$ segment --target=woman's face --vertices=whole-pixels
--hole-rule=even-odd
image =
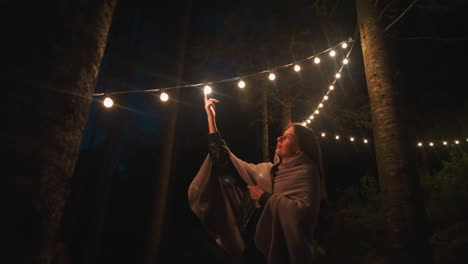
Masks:
[[[283,134],[283,135],[277,138],[277,144],[275,153],[284,161],[301,153],[301,150],[298,143],[298,140],[295,134],[294,127],[290,126]]]

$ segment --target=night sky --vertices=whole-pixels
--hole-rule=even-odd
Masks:
[[[172,263],[229,261],[203,230],[187,203],[187,189],[207,154],[207,127],[201,87],[179,89],[181,97],[163,104],[159,99],[159,93],[131,93],[112,96],[116,106],[108,110],[102,106],[102,97],[94,97],[73,181],[71,198],[65,211],[63,239],[73,244],[71,254],[79,255],[86,247],[89,218],[83,216],[96,211],[94,202],[105,189],[104,225],[99,243],[98,263],[141,263],[150,223],[151,206],[162,155],[163,136],[171,104],[177,104],[178,108],[175,154],[171,176],[167,225],[162,247],[165,256]],[[372,131],[363,61],[357,28],[354,1],[263,1],[192,1],[183,69],[182,84],[204,83],[258,72],[314,55],[350,37],[354,38],[354,47],[334,92],[311,128],[328,133],[322,143],[330,199],[337,200],[345,188],[357,184],[364,175],[376,177],[377,173],[373,144],[350,143],[345,137],[367,138],[372,142]],[[393,63],[394,79],[407,104],[410,128],[419,141],[440,143],[430,153],[434,159],[433,167],[438,169],[446,152],[439,141],[458,139],[468,146],[468,105],[466,101],[466,73],[468,30],[465,23],[468,4],[463,1],[419,1],[416,5],[385,34],[386,41]],[[121,1],[115,11],[95,93],[100,93],[161,88],[175,86],[177,63],[184,12],[187,3],[183,1]],[[344,53],[341,49],[335,60],[324,54],[319,67],[309,61],[303,62],[300,74],[294,73],[290,67],[277,72],[277,82],[268,82],[265,74],[254,77],[243,91],[233,82],[214,84],[212,97],[222,100],[217,109],[218,127],[231,150],[242,159],[256,163],[260,162],[259,89],[269,89],[270,156],[274,150],[276,137],[281,133],[277,98],[285,98],[284,94],[300,94],[301,98],[293,104],[293,121],[302,122],[310,115],[329,85]],[[382,17],[383,24],[388,25],[413,1],[393,1]],[[344,136],[339,142],[330,136],[336,134]],[[104,174],[110,174],[109,181],[104,180]]]

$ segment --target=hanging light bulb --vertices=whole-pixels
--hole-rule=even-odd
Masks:
[[[336,140],[339,140],[340,138],[339,134],[338,136],[337,134],[335,137]]]
[[[340,73],[336,73],[335,76],[335,78],[339,79],[341,76],[341,74]]]
[[[323,104],[321,102],[319,105],[319,108],[323,108]]]
[[[354,142],[352,141],[356,140],[352,137],[350,137],[350,141]]]
[[[455,144],[459,144],[459,141],[457,140],[455,140]]]
[[[334,86],[332,85],[330,85],[329,88],[329,90],[334,90]]]
[[[420,142],[416,145],[419,147],[421,147],[423,145],[422,142]]]
[[[365,139],[362,141],[366,144],[369,142],[367,141],[369,140]]]
[[[429,146],[433,147],[431,146],[434,146],[434,144],[435,143],[431,142],[430,141]]]
[[[160,94],[160,100],[164,102],[168,101],[169,97],[167,93],[163,92]]]
[[[268,78],[273,81],[273,79],[274,81],[276,77],[274,73],[270,73]]]
[[[206,95],[211,93],[212,92],[212,88],[209,86],[207,84],[204,88],[204,92]]]
[[[345,58],[343,61],[343,65],[344,63],[345,65],[349,63],[349,60]]]
[[[314,62],[315,64],[319,64],[320,62],[320,58],[319,57],[315,57]]]
[[[445,141],[444,140],[443,145],[447,145],[447,142]]]
[[[103,102],[103,105],[107,108],[109,108],[113,106],[113,101],[110,97],[106,97]]]
[[[306,122],[304,122],[303,121],[302,126],[306,126]]]
[[[241,88],[245,88],[246,84],[243,80],[240,80],[238,83],[238,87]]]
[[[300,65],[295,64],[297,65],[294,66],[294,70],[297,72],[299,72],[301,69]]]
[[[324,100],[328,100],[328,96],[326,94],[324,97]]]
[[[333,57],[336,55],[336,52],[333,50],[331,50],[329,54],[332,58]]]
[[[308,118],[310,119],[314,119],[314,115],[312,115]]]
[[[310,123],[311,123],[311,120],[309,119],[305,122]]]
[[[321,133],[321,136],[324,137],[327,135],[325,133]]]
[[[348,46],[349,45],[345,42],[340,46],[344,49],[346,49]]]
[[[317,110],[319,109],[315,110],[315,114],[319,114],[319,110]]]

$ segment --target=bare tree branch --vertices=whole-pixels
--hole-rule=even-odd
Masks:
[[[392,26],[406,14],[414,5],[418,0],[414,0],[398,17],[382,31],[386,32],[384,31],[386,31]]]

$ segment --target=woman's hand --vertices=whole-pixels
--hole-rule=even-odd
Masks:
[[[258,201],[264,192],[263,190],[256,186],[251,185],[247,185],[248,190],[249,188],[249,193],[251,197],[252,200],[257,201]]]
[[[212,98],[208,99],[206,94],[204,94],[205,111],[206,111],[208,121],[209,133],[214,133],[218,131],[217,129],[215,117],[216,113],[215,108],[216,110],[215,103],[219,103],[219,100],[214,99]]]

